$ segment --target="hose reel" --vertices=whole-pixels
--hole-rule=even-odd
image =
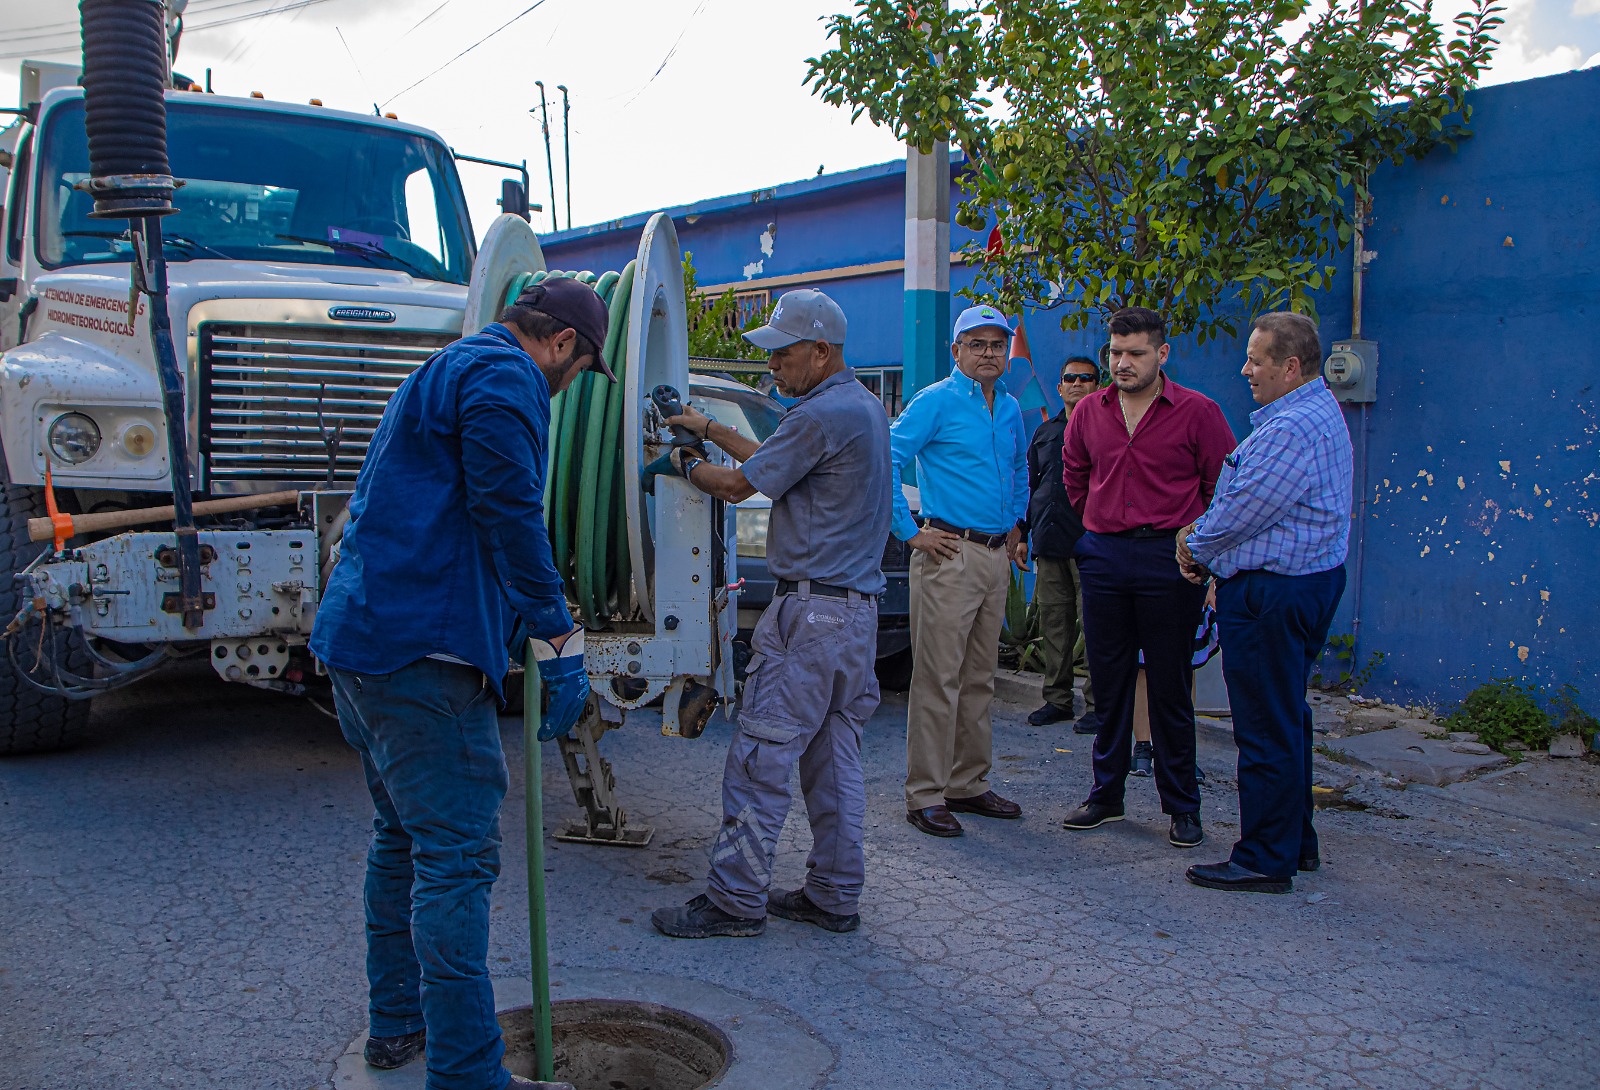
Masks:
[[[639,487],[640,470],[658,453],[648,393],[662,383],[686,392],[688,384],[687,304],[683,288],[680,248],[671,218],[657,213],[646,226],[635,258],[621,269],[599,273],[549,270],[532,228],[516,215],[500,215],[487,234],[472,276],[463,324],[463,334],[477,333],[527,288],[550,276],[570,276],[592,285],[610,310],[610,326],[602,357],[617,376],[617,383],[587,372],[553,399],[545,511],[555,560],[582,623],[591,630],[653,628],[656,620],[656,500]]]

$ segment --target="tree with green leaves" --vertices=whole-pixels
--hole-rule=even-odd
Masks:
[[[1063,327],[1080,328],[1127,305],[1145,305],[1163,312],[1175,332],[1237,335],[1241,316],[1284,307],[1314,314],[1310,293],[1329,285],[1335,249],[1348,243],[1373,170],[1468,136],[1469,107],[1463,99],[1490,59],[1501,18],[1498,0],[1472,0],[1447,33],[1422,0],[1333,0],[1325,7],[1302,0],[955,0],[951,3],[857,0],[854,13],[829,19],[833,49],[810,61],[808,82],[825,101],[854,110],[925,150],[948,139],[969,157],[956,222],[974,229],[996,222],[1004,239],[999,246],[971,248],[981,296],[1004,308],[1067,306]]]
[[[765,324],[773,308],[771,304],[751,316],[741,328],[738,322],[737,290],[730,287],[718,296],[709,298],[698,286],[697,273],[692,261],[692,252],[685,251],[682,264],[687,307],[689,354],[693,356],[729,360],[764,359],[766,354],[744,340],[741,333]]]

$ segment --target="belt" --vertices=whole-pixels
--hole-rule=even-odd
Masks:
[[[991,534],[960,527],[948,523],[941,519],[930,517],[919,521],[919,525],[936,529],[957,535],[961,538],[994,549],[1001,547],[1006,543],[1007,533]]]
[[[1134,539],[1174,538],[1181,526],[1168,529],[1159,529],[1147,525],[1126,530],[1108,533],[1103,536]]]
[[[874,599],[875,595],[865,594],[847,588],[811,580],[809,584],[809,594],[817,596],[833,598],[848,599],[853,595],[862,599]],[[808,581],[796,581],[785,579],[778,579],[776,585],[776,595],[801,593],[803,584]]]

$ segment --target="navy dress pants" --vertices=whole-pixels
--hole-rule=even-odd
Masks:
[[[1140,650],[1144,655],[1156,782],[1164,814],[1198,813],[1200,801],[1195,769],[1195,728],[1192,688],[1194,642],[1205,599],[1205,589],[1184,580],[1175,560],[1176,530],[1171,535],[1134,539],[1086,532],[1075,551],[1081,580],[1084,635],[1090,675],[1101,722],[1093,747],[1094,784],[1088,802],[1121,808],[1131,760],[1132,726]]]
[[[1300,858],[1319,854],[1312,817],[1312,716],[1304,695],[1311,668],[1321,652],[1346,582],[1344,567],[1295,577],[1253,569],[1222,580],[1217,593],[1217,617],[1237,749],[1241,836],[1230,856],[1238,865],[1273,878],[1293,878]]]

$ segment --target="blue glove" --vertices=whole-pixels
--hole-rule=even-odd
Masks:
[[[537,637],[530,637],[530,643],[539,673],[544,699],[540,724],[537,734],[538,740],[545,741],[568,734],[581,716],[591,692],[584,661],[584,633],[580,628],[557,650],[551,642]]]

